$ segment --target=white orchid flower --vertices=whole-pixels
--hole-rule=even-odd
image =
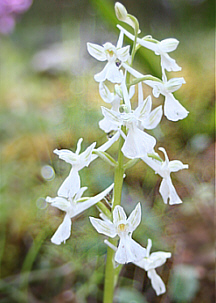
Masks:
[[[90,218],[91,223],[98,232],[103,234],[109,237],[113,238],[118,235],[120,239],[119,244],[117,250],[115,254],[115,261],[121,264],[132,262],[139,261],[146,256],[146,249],[141,246],[136,242],[132,238],[132,233],[137,227],[140,223],[141,219],[141,206],[139,202],[136,207],[132,212],[128,218],[127,218],[123,208],[120,206],[115,206],[113,213],[113,223],[108,219],[103,220],[91,217]]]
[[[87,49],[90,55],[94,57],[96,59],[100,61],[108,61],[103,70],[99,73],[94,76],[95,81],[100,82],[104,82],[106,79],[113,83],[118,83],[122,82],[123,76],[123,75],[119,69],[121,65],[121,62],[126,62],[130,57],[129,51],[130,47],[131,46],[122,47],[123,39],[123,33],[120,33],[119,39],[116,46],[108,42],[106,43],[102,46],[95,44],[91,43],[87,43]]]
[[[153,170],[163,178],[160,186],[159,191],[162,197],[165,204],[169,203],[170,205],[182,203],[182,201],[178,195],[172,183],[171,177],[170,176],[171,172],[176,172],[183,169],[187,169],[188,168],[188,164],[183,164],[181,161],[177,160],[170,161],[164,148],[158,148],[163,152],[165,157],[165,161],[161,161],[154,159],[151,158],[145,155],[142,159],[146,164],[150,166]]]
[[[178,100],[175,99],[172,93],[179,89],[182,85],[182,84],[186,83],[183,77],[177,78],[173,78],[167,81],[165,76],[164,78],[163,76],[164,81],[162,81],[144,80],[143,82],[153,88],[152,94],[156,97],[157,99],[161,93],[164,97],[165,95],[164,108],[164,113],[167,118],[168,119],[172,121],[177,121],[181,119],[183,119],[187,116],[189,112],[180,104]],[[137,78],[141,78],[145,77],[145,76],[128,65],[124,63],[123,62],[123,67],[131,74],[135,77]]]
[[[156,40],[152,41],[148,41],[149,37],[143,38],[144,39],[137,38],[137,44],[138,44],[155,52],[156,55],[160,55],[161,57],[161,64],[162,70],[173,71],[180,71],[181,67],[176,63],[176,61],[169,56],[168,53],[174,51],[177,47],[179,43],[178,39],[172,38],[165,39],[161,41],[160,42]],[[133,41],[135,40],[135,36],[130,33],[124,29],[124,28],[119,25],[117,25],[121,32],[123,32],[127,37]]]
[[[156,139],[148,134],[144,132],[144,129],[151,129],[155,128],[160,121],[162,114],[162,110],[161,106],[155,109],[151,113],[152,101],[150,96],[145,100],[140,99],[143,95],[139,94],[139,106],[133,111],[130,107],[130,102],[129,97],[126,91],[123,91],[124,95],[124,99],[126,108],[125,112],[120,113],[106,108],[102,106],[102,112],[106,120],[110,121],[112,126],[114,124],[113,130],[120,129],[123,124],[128,130],[127,135],[121,133],[125,140],[122,151],[126,157],[132,159],[136,158],[140,158],[148,153],[152,153],[153,149],[156,144]]]
[[[164,114],[167,118],[169,120],[173,121],[177,121],[183,119],[187,116],[189,112],[180,104],[178,100],[176,100],[172,93],[179,89],[182,85],[182,84],[186,83],[183,77],[179,77],[181,78],[173,78],[169,80],[165,80],[164,82],[160,82],[149,80],[143,82],[153,88],[152,94],[156,97],[157,99],[161,93],[165,98],[164,105]]]
[[[89,165],[92,159],[92,152],[95,147],[96,143],[97,142],[95,142],[88,147],[84,152],[80,153],[81,148],[81,144],[83,140],[84,139],[80,138],[77,144],[77,148],[75,153],[69,150],[65,149],[59,150],[55,149],[54,152],[56,154],[60,157],[59,158],[72,165],[72,168],[68,176],[65,180],[60,187],[58,191],[58,196],[63,196],[61,197],[69,198],[74,197],[75,193],[76,194],[80,187],[80,177],[78,172],[84,167]]]
[[[156,268],[162,265],[166,262],[166,259],[171,257],[171,253],[169,252],[161,252],[161,251],[150,254],[150,250],[152,245],[152,243],[151,239],[148,239],[148,244],[146,250],[146,255],[142,260],[134,262],[133,263],[137,266],[147,271],[147,274],[151,281],[152,286],[156,292],[157,296],[158,295],[165,293],[166,289],[164,283],[158,274],[156,273],[155,268]],[[117,247],[115,246],[107,240],[104,240],[104,243],[109,246],[109,247],[115,251],[117,251]]]
[[[164,252],[158,251],[160,252],[154,252],[150,254],[150,250],[152,246],[152,242],[151,239],[148,239],[148,244],[146,250],[146,257],[141,260],[142,261],[135,262],[133,263],[148,272],[146,273],[151,280],[151,282],[152,286],[156,292],[157,295],[161,295],[161,294],[165,293],[166,289],[165,285],[161,278],[160,277],[156,272],[156,268],[162,265],[166,262],[166,259],[171,257],[171,253],[169,252]]]
[[[91,198],[81,198],[84,192],[87,188],[88,187],[84,187],[80,188],[74,196],[66,199],[67,198],[61,197],[57,197],[53,198],[49,197],[46,198],[46,202],[51,203],[52,206],[57,208],[65,212],[66,212],[66,214],[62,223],[58,228],[57,230],[51,239],[51,242],[55,244],[59,245],[63,242],[65,243],[66,240],[70,237],[71,231],[71,227],[72,223],[71,219],[84,211],[94,205],[105,197],[113,188],[114,184],[113,184],[99,194]]]

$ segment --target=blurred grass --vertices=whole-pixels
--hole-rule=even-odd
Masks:
[[[81,39],[83,35],[87,41],[95,42],[94,35],[104,43],[102,32],[106,36],[110,36],[109,30],[114,30],[114,17],[108,25],[101,25],[100,15],[107,1],[92,1],[93,8],[88,6],[72,21],[68,21],[69,12],[64,17],[65,7],[59,18],[57,9],[47,6],[46,15],[51,9],[57,25],[48,24],[44,15],[40,24],[37,13],[46,9],[39,0],[23,20],[12,36],[2,38],[0,48],[1,77],[0,88],[1,93],[0,114],[1,177],[0,198],[0,267],[1,271],[0,292],[0,302],[101,302],[103,283],[103,268],[106,249],[101,236],[97,234],[89,224],[87,214],[97,215],[97,210],[92,209],[74,220],[72,236],[66,245],[58,247],[50,243],[50,238],[63,218],[63,214],[57,210],[42,203],[47,195],[55,196],[59,186],[69,172],[69,167],[51,152],[56,148],[70,148],[74,151],[79,137],[84,137],[83,149],[96,140],[98,145],[106,141],[106,136],[98,128],[98,122],[102,117],[100,110],[101,101],[98,92],[98,86],[93,80],[94,72],[100,70],[100,63],[94,68],[86,51],[80,54],[80,61],[75,60],[68,64],[68,69],[37,72],[33,68],[31,62],[36,51],[60,39],[63,43],[71,37],[78,47],[82,47]],[[182,72],[173,74],[173,76],[184,76],[187,83],[175,95],[190,112],[187,119],[174,124],[163,118],[163,125],[155,131],[158,141],[158,146],[166,147],[171,159],[179,159],[190,166],[190,170],[180,172],[173,177],[177,190],[185,202],[181,205],[172,208],[164,206],[158,193],[160,179],[142,163],[128,171],[123,195],[126,211],[129,213],[133,207],[132,201],[142,203],[143,221],[133,236],[145,246],[148,238],[153,238],[153,250],[165,250],[173,252],[173,257],[161,273],[165,282],[169,281],[170,270],[176,276],[176,265],[184,263],[192,265],[200,281],[200,286],[188,303],[213,303],[213,291],[212,230],[212,225],[214,162],[213,163],[214,147],[214,59],[212,50],[213,28],[201,27],[195,32],[186,28],[176,29],[176,36],[181,42],[174,56],[183,68]],[[127,292],[123,287],[134,288],[134,296],[145,293],[146,302],[173,302],[166,293],[163,299],[155,297],[148,280],[142,271],[129,264],[123,268],[119,284],[119,296]],[[89,187],[87,194],[92,195],[100,191],[112,181],[113,171],[98,159],[81,172],[82,184]],[[45,180],[41,174],[41,168],[48,164],[54,168],[55,178],[51,181]],[[89,28],[90,38],[86,29],[82,32],[81,17],[87,12],[90,21],[95,22],[95,29]],[[158,61],[145,64],[144,72],[151,70],[156,74]],[[138,52],[138,65],[142,64],[146,55]],[[103,18],[113,13],[109,4]],[[77,73],[70,70],[73,64],[78,67]],[[167,36],[161,28],[159,35]],[[84,2],[80,2],[79,6],[83,8]],[[117,152],[115,146],[111,150]],[[58,33],[53,36],[49,33]]]

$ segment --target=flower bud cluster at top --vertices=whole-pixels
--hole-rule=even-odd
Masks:
[[[158,126],[164,114],[169,121],[176,121],[186,118],[188,112],[172,94],[185,82],[182,77],[178,78],[167,79],[167,72],[181,70],[176,61],[168,55],[177,48],[179,41],[173,38],[158,41],[150,36],[138,37],[141,32],[136,18],[128,13],[125,7],[117,2],[115,6],[116,15],[119,20],[131,26],[132,34],[120,25],[116,25],[120,31],[116,46],[107,41],[103,46],[92,43],[87,43],[87,49],[90,55],[99,61],[105,62],[103,69],[93,77],[99,84],[99,93],[104,102],[110,104],[109,108],[101,106],[103,117],[98,126],[107,134],[114,134],[101,146],[96,149],[96,142],[92,143],[86,150],[80,153],[82,138],[78,141],[76,153],[69,150],[53,150],[57,155],[72,166],[69,175],[59,188],[57,197],[53,198],[47,197],[46,201],[66,213],[64,220],[55,233],[51,240],[54,244],[60,244],[68,239],[71,233],[71,219],[88,208],[97,204],[100,210],[100,219],[90,217],[90,222],[98,232],[107,236],[111,242],[106,240],[106,244],[114,251],[114,259],[116,263],[121,264],[132,262],[146,270],[157,295],[165,293],[165,285],[154,269],[163,264],[171,255],[170,253],[160,252],[149,254],[152,243],[150,238],[146,249],[132,239],[132,234],[141,222],[141,203],[137,205],[128,218],[121,204],[121,199],[116,203],[115,193],[111,204],[101,202],[114,187],[114,194],[120,187],[117,183],[120,175],[123,181],[125,168],[134,165],[138,159],[142,160],[162,178],[159,190],[164,203],[172,205],[182,203],[173,185],[170,174],[189,167],[177,160],[170,161],[164,147],[157,148],[164,154],[164,160],[155,152],[156,138],[147,132]],[[82,197],[86,187],[81,187],[79,171],[90,164],[98,156],[111,165],[116,168],[116,175],[115,182],[102,192],[94,197]],[[133,61],[136,52],[141,46],[151,50],[160,57],[161,62],[162,80],[151,75],[144,75],[133,68]],[[151,95],[143,99],[143,83],[151,87],[153,96],[158,99],[159,95],[164,96],[164,105],[153,108],[153,101]],[[117,139],[121,143],[119,151],[120,158],[116,161],[106,152]],[[129,46],[123,46],[125,36],[132,40],[133,45],[131,51]],[[131,100],[137,89],[137,96],[136,107],[132,106]],[[123,165],[122,157],[126,157],[129,161]],[[118,236],[119,243],[111,241]],[[109,87],[106,82],[110,82]],[[121,197],[121,192],[117,194]]]

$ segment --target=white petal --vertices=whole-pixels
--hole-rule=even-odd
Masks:
[[[105,52],[103,47],[99,45],[91,43],[87,43],[87,49],[90,55],[92,56],[96,59],[100,61],[106,61],[107,59]]]
[[[154,129],[160,122],[163,114],[162,107],[161,105],[159,106],[152,111],[149,116],[144,122],[143,120],[143,127],[146,129]]]
[[[57,208],[63,211],[68,212],[71,206],[70,202],[66,199],[62,197],[57,197],[53,198],[47,197],[46,200],[46,202],[51,203],[52,206]]]
[[[80,170],[85,167],[89,165],[91,161],[92,157],[92,152],[96,145],[96,142],[95,142],[91,144],[84,152],[79,155],[79,158],[76,165],[76,169],[79,170]]]
[[[161,170],[162,162],[159,161],[155,159],[151,159],[153,158],[146,156],[148,155],[146,155],[141,158],[148,166],[149,166],[157,173]]]
[[[118,205],[114,208],[113,215],[113,222],[116,227],[119,223],[119,222],[126,221],[127,218],[125,213],[123,207],[122,207]]]
[[[164,111],[164,113],[168,120],[175,121],[177,121],[186,118],[189,112],[180,104],[178,100],[177,101],[171,93],[170,93],[165,96]]]
[[[121,30],[119,36],[116,47],[117,49],[122,47],[123,45],[124,34]]]
[[[141,158],[146,155],[147,152],[151,153],[156,143],[156,139],[153,137],[140,130],[138,127],[134,126],[129,129],[126,139],[122,148],[122,151],[127,158],[132,158],[130,159],[137,158]]]
[[[110,121],[107,117],[104,117],[103,119],[99,121],[99,126],[104,132],[108,133],[113,130],[118,130],[119,127],[115,124]]]
[[[146,250],[146,257],[148,258],[150,256],[150,252],[152,245],[152,240],[150,239],[148,239],[148,242]]]
[[[175,204],[179,204],[183,202],[182,201],[179,197],[173,185],[170,177],[167,178],[162,180],[159,190],[160,194],[161,194],[165,204],[167,204],[169,198],[169,204],[171,205]]]
[[[77,156],[80,152],[81,148],[81,143],[83,142],[83,138],[80,138],[77,143],[77,147],[76,152]]]
[[[181,69],[181,67],[177,64],[175,60],[168,55],[167,53],[163,53],[161,56],[161,64],[162,68],[166,69],[168,71],[180,71]]]
[[[107,79],[107,75],[109,67],[109,63],[107,63],[101,72],[97,73],[94,77],[94,78],[96,82],[103,82]]]
[[[161,51],[166,53],[169,52],[174,51],[177,47],[179,43],[179,41],[177,39],[173,38],[167,38],[169,39],[165,39],[160,42],[159,45]]]
[[[129,91],[129,99],[131,99],[135,93],[135,85],[131,85],[133,86],[130,86]]]
[[[127,107],[130,112],[131,110],[131,103],[129,98],[128,91],[126,86],[126,82],[124,80],[121,85],[122,89],[124,102]]]
[[[151,96],[148,96],[143,102],[143,100],[141,101],[140,99],[138,107],[135,109],[134,113],[136,117],[140,120],[145,119],[150,113],[152,105],[152,101]]]
[[[120,238],[119,246],[118,247],[115,256],[115,261],[121,264],[123,264],[131,262],[135,262],[139,261],[145,257],[146,255],[146,249],[144,248],[136,242],[130,237],[128,236],[129,237],[124,237]]]
[[[161,266],[162,265],[166,262],[166,259],[171,257],[171,253],[167,252],[162,252],[158,251],[151,254],[149,258],[148,258],[145,266],[145,270],[147,271],[151,269],[154,269]]]
[[[168,165],[170,172],[176,172],[183,169],[187,169],[188,168],[188,164],[183,164],[181,161],[177,160],[172,160],[174,161],[170,161]]]
[[[165,83],[165,87],[167,91],[172,93],[173,92],[174,92],[179,89],[182,85],[183,84],[185,84],[186,83],[183,77],[179,77],[181,78],[173,78],[168,81]]]
[[[108,87],[103,83],[105,82],[100,82],[99,87],[99,92],[102,99],[107,103],[111,103],[113,100],[113,94],[109,91]]]
[[[63,242],[64,242],[70,237],[71,231],[71,227],[72,223],[70,218],[68,214],[66,214],[62,223],[58,228],[57,230],[51,239],[51,242],[55,244],[59,245]]]
[[[154,269],[147,271],[147,273],[148,277],[152,280],[151,281],[152,286],[156,292],[157,295],[160,295],[166,292],[165,284],[164,283],[160,277],[156,272]]]
[[[91,217],[89,217],[90,221],[93,226],[97,231],[99,233],[101,233],[109,237],[115,237],[117,235],[116,230],[112,222],[104,221],[103,220]]]
[[[110,62],[109,61],[106,75],[106,79],[113,83],[121,83],[123,79],[123,76],[121,72],[117,66],[116,66],[115,62]]]
[[[72,198],[77,193],[80,188],[80,178],[77,170],[72,167],[72,168],[69,175],[68,176],[65,180],[60,187],[58,191],[58,196],[64,197],[67,198]]]
[[[59,156],[59,158],[72,165],[75,163],[76,163],[78,157],[77,154],[69,150],[65,149],[57,150],[56,148],[53,152]]]
[[[140,223],[141,221],[141,205],[139,202],[136,207],[131,213],[127,220],[127,224],[128,222],[130,226],[131,225],[132,228],[131,228],[130,232],[134,231]]]
[[[128,46],[118,49],[117,50],[117,56],[120,61],[124,62],[128,60],[130,54],[129,53],[130,47],[128,44]]]
[[[118,126],[121,126],[122,124],[122,122],[120,114],[112,110],[110,110],[102,106],[101,105],[102,113],[104,116],[105,117],[111,122]]]

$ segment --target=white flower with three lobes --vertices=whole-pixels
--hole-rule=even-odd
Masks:
[[[156,55],[160,55],[161,57],[161,65],[163,73],[165,71],[163,70],[172,71],[180,71],[181,67],[177,64],[175,60],[168,55],[168,54],[176,49],[179,43],[179,41],[178,40],[174,38],[170,38],[162,40],[163,41],[158,41],[154,39],[153,40],[151,36],[147,36],[141,39],[137,37],[137,45],[140,45],[151,50],[155,52]],[[116,26],[120,29],[121,33],[122,32],[129,38],[133,41],[135,40],[135,36],[130,33],[124,29],[124,28],[119,25]]]
[[[156,97],[157,99],[161,93],[165,98],[164,105],[164,114],[167,118],[168,120],[175,121],[186,118],[189,112],[180,104],[178,100],[176,100],[172,93],[179,89],[182,85],[182,84],[186,83],[183,77],[177,78],[173,78],[167,81],[166,76],[163,76],[163,81],[144,80],[143,82],[153,88],[152,94]],[[123,63],[123,67],[132,75],[137,78],[141,78],[146,77],[128,65]]]
[[[122,106],[123,112],[116,112],[112,110],[102,107],[102,112],[105,118],[111,122],[116,127],[112,129],[115,130],[118,128],[125,140],[124,145],[123,143],[122,151],[126,157],[132,159],[136,158],[140,158],[148,153],[152,153],[153,149],[156,144],[156,139],[152,136],[144,132],[144,129],[152,129],[156,127],[160,121],[162,116],[162,107],[160,106],[151,111],[152,103],[151,96],[149,96],[144,100],[139,98],[142,98],[142,94],[139,94],[138,106],[135,110],[131,110],[131,107],[129,97],[126,88],[124,90],[124,85],[122,85],[125,105]],[[128,131],[126,135],[120,130],[121,126],[125,126]]]
[[[152,287],[153,287],[156,292],[157,295],[161,295],[161,294],[165,293],[166,289],[165,285],[161,278],[160,277],[156,272],[156,268],[162,265],[166,262],[166,259],[171,257],[171,253],[169,252],[165,252],[157,251],[159,252],[154,252],[150,254],[150,250],[152,246],[152,242],[151,239],[148,239],[148,244],[146,250],[146,257],[141,260],[142,261],[135,262],[133,263],[146,271],[147,271],[147,275],[151,280]]]
[[[62,223],[58,228],[57,230],[51,239],[51,242],[55,244],[59,245],[63,242],[65,243],[66,240],[70,237],[71,231],[71,227],[72,223],[71,219],[97,203],[105,197],[113,188],[114,184],[113,184],[99,194],[93,197],[89,198],[88,197],[82,198],[82,196],[87,187],[83,187],[78,190],[74,195],[75,196],[70,196],[70,198],[58,197],[53,198],[49,197],[46,198],[46,202],[51,203],[52,206],[57,208],[65,212],[66,212],[66,214]]]
[[[55,149],[54,152],[56,154],[60,157],[59,158],[72,165],[72,168],[68,176],[62,184],[59,189],[57,194],[62,197],[69,198],[74,197],[74,196],[80,188],[80,180],[79,171],[83,168],[87,166],[94,160],[99,156],[97,155],[93,155],[92,153],[95,147],[96,143],[96,142],[92,143],[84,152],[80,153],[81,148],[81,144],[83,140],[84,139],[80,138],[77,144],[77,148],[75,153],[70,150],[65,149],[59,150]],[[98,148],[96,149],[99,151],[105,151],[119,138],[119,134],[115,134],[114,136],[105,143]]]
[[[171,172],[176,172],[183,169],[187,169],[188,168],[188,164],[183,164],[181,161],[177,160],[170,161],[164,148],[160,147],[159,149],[163,152],[165,157],[165,161],[161,161],[154,159],[151,158],[147,156],[142,157],[142,160],[148,165],[158,174],[163,178],[161,183],[160,186],[159,191],[162,197],[165,204],[169,203],[170,205],[183,203],[182,202],[182,201],[178,195],[172,183],[171,177],[170,176]]]
[[[136,207],[132,212],[128,218],[127,217],[122,207],[118,205],[114,208],[113,215],[113,222],[104,216],[102,216],[103,220],[91,217],[90,216],[90,220],[95,229],[100,233],[112,238],[116,237],[118,235],[120,239],[117,250],[115,254],[115,261],[120,264],[124,264],[126,263],[139,261],[146,256],[146,249],[144,248],[132,239],[132,233],[137,227],[140,223],[141,219],[141,206],[139,202]]]
[[[72,168],[68,176],[62,184],[58,191],[58,196],[62,196],[66,198],[72,198],[76,194],[80,187],[80,177],[78,172],[84,167],[89,165],[91,161],[92,153],[93,149],[95,148],[96,142],[95,142],[88,147],[84,152],[80,153],[81,148],[81,144],[83,140],[84,139],[80,138],[77,144],[77,148],[75,153],[69,150],[65,149],[59,150],[55,149],[54,152],[56,154],[60,157],[59,158],[72,165]]]
[[[131,46],[122,47],[123,41],[123,33],[120,33],[120,35],[116,46],[115,46],[109,42],[106,43],[102,46],[95,44],[91,43],[87,43],[87,49],[90,55],[96,59],[100,61],[108,61],[103,70],[99,73],[94,76],[95,81],[99,82],[103,82],[106,80],[108,80],[113,83],[120,83],[122,80],[123,76],[120,70],[119,69],[121,65],[121,62],[126,62],[130,57],[129,51],[130,47]]]

